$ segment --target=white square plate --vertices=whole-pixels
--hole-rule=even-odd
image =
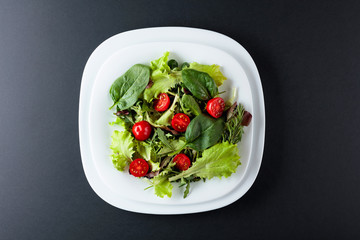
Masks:
[[[233,40],[221,34],[205,30],[179,27],[167,27],[136,30],[115,35],[104,42],[92,53],[85,67],[82,80],[79,109],[79,127],[80,145],[83,165],[86,176],[91,186],[100,197],[112,205],[122,209],[136,212],[158,214],[180,214],[207,211],[225,206],[235,201],[245,194],[254,182],[260,167],[264,143],[265,121],[263,94],[259,75],[253,60],[243,47]],[[182,62],[191,62],[195,61],[204,64],[219,64],[223,73],[228,79],[219,90],[230,94],[232,88],[236,87],[238,91],[237,101],[243,104],[247,110],[253,114],[252,123],[246,129],[242,141],[239,145],[241,161],[236,173],[225,179],[213,179],[209,181],[192,183],[190,193],[186,200],[182,198],[182,190],[174,185],[172,198],[160,198],[155,196],[152,189],[143,190],[150,185],[146,181],[131,177],[127,172],[119,172],[113,167],[110,157],[110,151],[111,135],[114,128],[109,126],[109,122],[113,121],[114,116],[108,109],[112,104],[108,91],[113,81],[124,73],[128,68],[137,63],[149,65],[150,61],[159,58],[166,51],[170,51],[170,57]]]

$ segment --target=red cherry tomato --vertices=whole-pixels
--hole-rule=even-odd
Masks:
[[[152,129],[151,125],[146,121],[142,121],[135,123],[132,129],[133,134],[134,136],[137,140],[142,141],[148,139],[151,133]]]
[[[149,164],[143,159],[140,158],[133,160],[130,165],[129,169],[130,173],[131,174],[136,177],[142,177],[146,175],[149,169]]]
[[[153,106],[155,110],[159,112],[163,112],[163,111],[167,110],[170,105],[170,100],[169,96],[165,93],[161,93],[158,97],[158,99],[155,99],[154,102]]]
[[[172,126],[176,131],[181,132],[185,132],[187,128],[187,127],[190,123],[190,119],[186,114],[182,113],[176,113],[171,122]]]
[[[176,168],[177,168],[182,171],[183,171],[187,170],[190,166],[191,162],[188,156],[184,154],[181,153],[181,154],[176,155],[173,160],[176,164]]]
[[[212,116],[215,118],[217,118],[221,117],[224,111],[225,107],[225,103],[223,99],[219,97],[215,98],[214,98],[208,101],[206,108],[207,112]]]

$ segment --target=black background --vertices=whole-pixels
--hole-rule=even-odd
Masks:
[[[0,239],[133,239],[137,238],[186,239],[360,239],[360,152],[359,108],[360,72],[360,1],[144,1],[46,1],[20,1],[0,0]],[[147,215],[128,212],[112,207],[99,198],[90,187],[83,172],[78,141],[78,101],[83,68],[92,51],[108,37],[127,30],[158,26],[184,26],[208,29],[228,35],[243,45],[252,56],[259,70],[264,90],[266,114],[266,137],[263,161],[258,177],[251,189],[241,199],[224,208],[204,213],[172,216]]]

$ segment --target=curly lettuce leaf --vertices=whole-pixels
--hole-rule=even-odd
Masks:
[[[218,65],[212,64],[214,65],[206,65],[200,64],[196,62],[193,62],[191,63],[189,68],[194,69],[201,72],[205,72],[209,74],[211,78],[213,78],[217,86],[221,86],[226,78],[221,72],[220,70],[220,66]]]
[[[181,82],[181,79],[180,74],[172,73],[171,74],[170,68],[167,63],[168,61],[169,52],[165,52],[163,56],[160,58],[151,62],[151,80],[153,81],[153,85],[149,88],[144,90],[144,99],[148,102],[155,98],[161,93],[167,93],[171,88],[175,87],[176,84]]]
[[[112,150],[113,154],[111,155],[113,164],[114,164],[115,168],[119,170],[120,171],[124,171],[125,167],[131,162],[132,156],[135,152],[133,149],[135,144],[134,143],[134,139],[129,131],[121,131],[115,130],[113,133],[112,138],[112,142],[110,147]]]
[[[167,176],[162,174],[158,174],[160,175],[154,177],[153,179],[154,193],[158,196],[162,198],[165,196],[168,196],[170,199],[172,195],[172,191],[173,187],[169,180]]]
[[[169,178],[169,181],[175,181],[182,178],[186,178],[191,176],[195,176],[200,177],[204,179],[210,179],[214,177],[218,177],[219,178],[223,177],[227,178],[233,173],[235,173],[237,168],[241,163],[239,159],[238,150],[237,145],[228,143],[229,142],[222,142],[224,143],[219,143],[204,151],[201,158],[198,158],[188,170],[184,171],[177,175],[173,177]]]
[[[168,51],[164,53],[163,56],[156,60],[151,61],[150,67],[152,71],[152,77],[153,75],[156,76],[160,75],[163,73],[168,73],[170,72],[170,68],[167,63],[168,61],[169,52]]]
[[[162,198],[165,196],[167,196],[171,199],[173,186],[170,182],[169,179],[169,175],[171,172],[171,168],[176,164],[172,162],[159,174],[160,175],[154,177],[151,182],[151,186],[154,187],[154,194]]]
[[[147,143],[143,141],[136,141],[136,148],[137,152],[143,159],[147,160],[151,160],[151,152],[152,148],[151,148],[150,144]]]
[[[148,162],[151,167],[151,171],[154,171],[152,172],[160,170],[160,162],[154,162],[151,160],[148,161]]]
[[[144,90],[144,99],[148,102],[152,101],[152,99],[157,98],[157,96],[161,93],[165,93],[169,92],[170,89],[175,87],[176,84],[181,82],[181,79],[169,74],[165,73],[158,76],[155,78],[152,77],[153,85],[149,88]]]
[[[126,128],[126,124],[125,120],[119,117],[116,117],[115,121],[109,123],[109,125],[113,126],[116,125],[117,125],[123,128],[124,129]]]

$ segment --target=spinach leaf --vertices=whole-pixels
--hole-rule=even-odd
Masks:
[[[216,85],[214,80],[211,78],[209,74],[192,69],[185,69],[183,70],[182,71],[182,77],[184,85],[195,97],[201,100],[207,100],[213,97],[218,94],[218,89]]]
[[[114,81],[111,87],[109,92],[112,99],[114,103],[110,108],[110,109],[116,105],[118,106],[120,110],[128,109],[130,107],[135,104],[135,103],[148,84],[150,76],[150,69],[148,66],[137,64],[127,70],[127,72]]]
[[[185,135],[187,146],[191,147],[197,151],[201,151],[207,149],[207,148],[216,144],[221,137],[224,129],[224,121],[222,118],[216,119],[211,118],[203,114],[200,114],[191,121],[186,130]]]
[[[195,115],[197,115],[196,116],[201,114],[201,110],[198,103],[196,101],[191,95],[184,94],[180,102],[183,109],[186,114],[188,110],[189,111]]]

